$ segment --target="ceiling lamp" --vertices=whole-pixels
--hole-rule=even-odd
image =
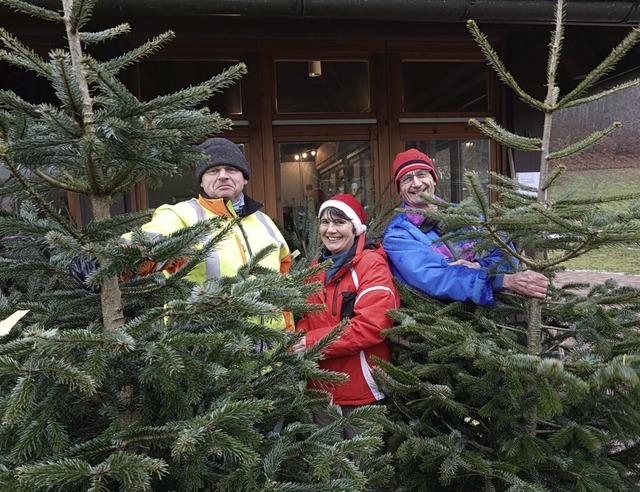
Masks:
[[[309,77],[320,77],[322,74],[322,70],[321,61],[318,60],[308,61],[308,73]]]

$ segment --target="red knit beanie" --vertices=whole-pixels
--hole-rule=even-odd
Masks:
[[[425,154],[414,148],[412,148],[398,154],[394,160],[393,165],[393,175],[397,191],[399,191],[399,180],[408,172],[416,170],[427,170],[431,173],[436,185],[438,182],[438,176],[434,165],[431,159]]]
[[[345,214],[353,224],[355,230],[355,234],[359,235],[365,232],[367,228],[365,224],[367,217],[365,210],[359,202],[350,194],[341,194],[333,197],[323,203],[320,207],[318,217],[320,217],[325,209],[329,207],[333,207],[345,213]]]

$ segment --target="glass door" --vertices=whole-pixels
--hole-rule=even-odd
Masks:
[[[304,228],[305,218],[309,212],[316,213],[321,203],[337,194],[349,193],[359,200],[366,210],[374,205],[374,173],[370,141],[307,141],[279,143],[279,161],[281,181],[283,216],[283,226],[289,233]]]

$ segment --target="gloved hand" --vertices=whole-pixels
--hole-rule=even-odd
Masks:
[[[100,292],[100,286],[89,286],[86,281],[88,276],[94,272],[99,268],[98,260],[84,255],[80,255],[73,258],[69,266],[69,271],[70,275],[76,282],[79,286],[86,290],[96,293]]]

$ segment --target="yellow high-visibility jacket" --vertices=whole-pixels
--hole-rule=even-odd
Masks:
[[[244,194],[245,206],[240,220],[233,229],[232,233],[226,236],[207,257],[205,261],[196,266],[185,278],[202,284],[206,279],[234,276],[242,265],[246,264],[253,254],[270,245],[276,245],[276,249],[263,259],[260,263],[263,267],[286,274],[290,270],[291,258],[289,247],[278,228],[268,216],[259,210],[263,205]],[[210,199],[201,196],[172,205],[162,205],[156,209],[150,222],[143,225],[141,229],[152,237],[161,238],[198,222],[218,216],[233,218],[237,216],[230,202],[219,199]],[[269,323],[273,328],[291,330],[293,326],[290,313],[284,312],[281,318]],[[185,262],[178,260],[162,267],[169,273],[176,271]],[[215,229],[210,235],[216,234]]]

